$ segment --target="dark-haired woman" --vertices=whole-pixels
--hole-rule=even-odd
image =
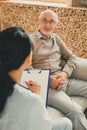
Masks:
[[[49,117],[47,112],[39,95],[31,92],[31,91],[21,87],[19,83],[21,78],[22,72],[27,68],[30,63],[31,65],[32,55],[32,44],[29,37],[22,28],[18,27],[13,27],[2,31],[1,33],[0,31],[0,130],[61,130],[70,130],[72,129],[72,125],[69,119],[65,118],[60,119],[56,120],[51,120],[51,118]],[[39,86],[38,89],[39,91]]]

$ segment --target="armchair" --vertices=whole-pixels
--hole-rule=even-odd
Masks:
[[[73,78],[83,80],[87,81],[87,59],[75,57],[77,58],[77,66],[73,73],[72,72],[71,78],[75,77]],[[72,96],[71,98],[76,101],[79,105],[81,105],[83,112],[84,110],[87,106],[87,98],[78,96]],[[64,116],[60,111],[56,110],[56,109],[49,106],[48,105],[47,109],[49,113],[50,113],[53,118],[56,118]]]

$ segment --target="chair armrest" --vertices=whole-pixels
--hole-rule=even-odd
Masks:
[[[73,72],[71,76],[71,78],[73,78],[83,80],[87,80],[87,59],[75,57],[77,58],[77,66],[75,70]]]

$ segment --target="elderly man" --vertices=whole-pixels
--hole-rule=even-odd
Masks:
[[[72,120],[74,130],[87,130],[87,119],[86,119],[84,114],[81,109],[81,108],[75,101],[71,100],[69,96],[74,95],[78,95],[82,96],[87,97],[87,82],[79,80],[71,79],[70,80],[70,76],[75,68],[76,68],[76,57],[71,50],[69,50],[63,41],[57,36],[53,33],[54,30],[58,22],[58,17],[56,13],[54,11],[50,10],[46,10],[42,12],[41,13],[39,17],[40,26],[38,30],[33,34],[32,33],[31,37],[33,41],[34,48],[33,53],[33,67],[36,68],[46,68],[51,69],[51,75],[50,77],[51,81],[50,86],[51,86],[49,94],[49,99],[48,103],[52,106],[59,110],[67,117]],[[61,58],[65,59],[67,61],[65,65],[65,66],[62,67],[61,64]]]

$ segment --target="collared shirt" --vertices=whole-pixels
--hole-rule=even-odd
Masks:
[[[33,42],[34,47],[33,54],[32,64],[34,68],[45,69],[51,69],[51,73],[53,73],[57,71],[58,71],[58,72],[62,70],[63,71],[67,72],[69,76],[70,76],[73,70],[76,66],[76,60],[75,62],[76,57],[71,50],[69,50],[65,44],[59,37],[54,34],[51,34],[50,38],[48,39],[43,36],[40,32],[39,30],[37,31],[33,34],[32,33],[31,38]],[[61,57],[62,57],[67,60],[67,64],[66,62],[65,66],[61,66]]]

